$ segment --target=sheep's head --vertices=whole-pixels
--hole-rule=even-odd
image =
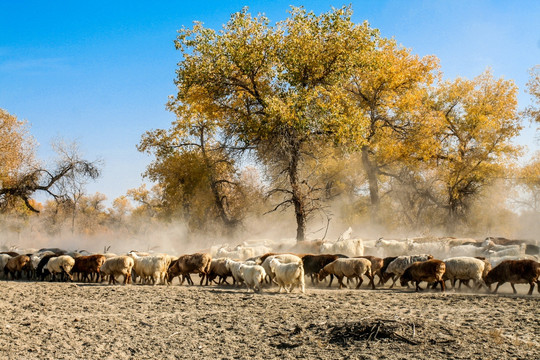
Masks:
[[[412,281],[412,279],[409,272],[406,271],[400,278],[400,283],[402,287],[403,287],[407,286],[410,281]]]
[[[324,268],[320,270],[318,274],[318,279],[319,281],[323,281],[329,274]]]
[[[272,273],[274,273],[275,268],[280,264],[279,260],[275,259],[277,258],[272,258],[269,263],[269,266]]]

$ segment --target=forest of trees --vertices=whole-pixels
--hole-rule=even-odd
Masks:
[[[294,7],[286,20],[273,24],[263,15],[253,16],[246,10],[233,14],[220,32],[199,24],[181,29],[175,43],[181,55],[175,78],[177,93],[170,97],[166,107],[177,116],[169,129],[152,129],[151,121],[137,148],[154,158],[142,177],[148,182],[107,204],[104,194],[87,194],[85,185],[100,175],[100,162],[84,160],[75,144],[56,143],[58,161],[47,169],[35,157],[35,143],[24,122],[2,109],[0,115],[0,220],[14,231],[31,223],[52,235],[67,232],[89,235],[120,230],[128,234],[142,233],[158,223],[182,223],[192,235],[240,237],[253,233],[255,224],[267,223],[269,228],[284,219],[280,226],[298,240],[323,236],[329,224],[365,226],[396,232],[436,232],[448,235],[516,232],[521,224],[540,219],[540,154],[530,155],[515,141],[523,126],[540,122],[540,67],[531,69],[527,90],[532,100],[530,107],[519,109],[517,99],[518,89],[512,80],[495,77],[489,69],[472,79],[446,79],[436,56],[419,56],[365,23],[353,23],[351,9],[346,7],[319,15]],[[49,200],[41,204],[34,200],[37,193],[49,194]]]

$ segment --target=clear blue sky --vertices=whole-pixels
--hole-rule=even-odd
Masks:
[[[173,45],[177,30],[183,26],[190,27],[193,21],[203,21],[207,27],[218,28],[229,19],[230,14],[247,5],[252,13],[264,12],[273,22],[285,19],[290,5],[303,5],[309,10],[320,13],[345,4],[352,4],[355,22],[367,20],[385,36],[391,37],[420,55],[434,54],[439,57],[446,79],[460,76],[471,78],[491,67],[496,76],[514,80],[520,89],[520,109],[530,103],[529,97],[524,92],[528,69],[540,62],[540,1],[354,1],[341,3],[333,1],[203,1],[22,1],[0,0],[0,107],[31,123],[31,132],[40,145],[38,156],[44,160],[52,158],[49,142],[56,137],[78,141],[87,159],[102,158],[105,162],[102,178],[88,186],[89,193],[98,191],[107,195],[109,201],[144,182],[141,175],[152,158],[137,152],[135,147],[144,131],[157,128],[167,128],[174,117],[164,109],[167,97],[175,92],[173,81],[180,54]],[[538,150],[538,145],[534,140],[535,127],[526,126],[519,142],[528,146],[530,152]]]

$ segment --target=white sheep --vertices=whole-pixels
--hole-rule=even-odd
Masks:
[[[241,273],[244,280],[248,289],[252,289],[257,292],[261,290],[261,285],[265,279],[266,273],[263,267],[259,265],[250,265],[242,264],[239,268],[240,273]]]
[[[165,254],[148,256],[140,257],[136,253],[132,252],[128,254],[134,259],[134,265],[133,269],[136,274],[142,278],[144,282],[148,283],[151,281],[153,285],[160,284],[165,284],[167,271],[170,264],[171,260],[169,256]]]
[[[54,281],[56,274],[62,274],[62,276],[66,275],[70,280],[74,279],[72,277],[71,270],[75,264],[75,260],[71,256],[67,255],[63,255],[51,258],[47,263],[44,268],[48,270],[51,274]]]
[[[6,254],[0,254],[0,273],[3,274],[4,274],[4,269],[8,261],[12,258],[10,255]]]
[[[302,263],[302,259],[299,257],[293,254],[275,254],[277,255],[273,255],[266,257],[266,259],[262,262],[261,266],[265,269],[266,275],[269,279],[269,283],[273,280],[274,276],[270,266],[270,261],[273,259],[278,259],[282,264],[293,263]]]
[[[272,272],[274,276],[273,281],[280,286],[278,292],[281,292],[282,288],[288,293],[292,291],[296,285],[298,286],[303,294],[305,291],[304,274],[304,270],[302,262],[296,263],[289,263],[285,264],[280,262],[277,258],[273,258],[270,262],[271,273]]]
[[[486,267],[486,263],[482,260],[472,257],[456,257],[452,258],[448,258],[443,260],[446,266],[446,270],[444,275],[443,280],[449,280],[454,288],[456,280],[460,280],[466,284],[470,280],[474,281],[475,286],[486,286],[483,279],[486,274],[487,276]]]
[[[240,262],[235,261],[230,259],[226,259],[225,264],[227,270],[231,272],[233,278],[235,283],[237,287],[244,283],[244,279],[241,271],[240,270],[242,265],[244,265]]]
[[[404,272],[407,268],[415,262],[420,261],[425,261],[433,258],[431,255],[423,254],[421,255],[417,255],[399,256],[393,261],[389,264],[386,270],[386,274],[393,274],[393,282],[390,288],[393,288],[397,280]]]
[[[133,258],[129,256],[119,256],[113,257],[107,259],[100,268],[100,272],[103,277],[109,275],[109,284],[116,283],[116,277],[122,275],[124,276],[123,284],[128,284],[131,279],[131,273],[135,263]]]
[[[372,264],[370,260],[363,258],[339,258],[327,265],[319,272],[318,277],[321,282],[329,274],[337,276],[340,289],[343,287],[347,287],[343,282],[343,278],[346,277],[349,279],[358,279],[357,290],[363,282],[363,275],[366,275],[371,280],[372,288],[375,289],[371,268]]]
[[[394,240],[384,240],[381,238],[375,242],[375,247],[379,249],[377,253],[378,256],[385,257],[400,256],[409,253],[409,250],[413,243],[413,241],[409,239],[404,241]]]
[[[324,242],[321,244],[320,251],[321,254],[340,254],[348,256],[364,256],[364,247],[362,239],[341,239],[333,243],[329,242]]]

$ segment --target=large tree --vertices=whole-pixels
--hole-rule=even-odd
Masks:
[[[302,175],[302,166],[305,158],[312,155],[313,144],[361,143],[365,125],[350,103],[343,85],[350,77],[351,66],[361,52],[369,50],[372,46],[372,38],[377,33],[366,24],[356,25],[351,20],[352,11],[348,8],[338,9],[318,16],[301,8],[293,8],[288,18],[272,27],[265,16],[254,17],[245,10],[232,15],[230,21],[218,32],[197,23],[192,29],[181,29],[175,45],[184,54],[177,71],[177,95],[170,102],[170,106],[181,110],[197,105],[197,110],[206,118],[219,119],[226,136],[234,141],[236,147],[253,148],[262,164],[280,169],[273,172],[286,179],[286,187],[275,187],[272,192],[283,196],[274,209],[293,206],[297,225],[297,240],[304,240],[310,200],[309,195],[311,186]]]

